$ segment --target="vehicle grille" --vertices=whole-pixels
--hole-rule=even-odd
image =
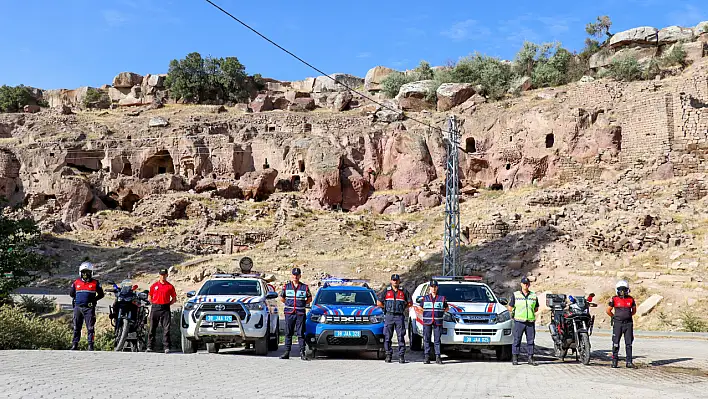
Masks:
[[[194,317],[197,318],[201,315],[202,312],[207,312],[211,313],[223,311],[226,312],[234,312],[239,315],[240,319],[246,321],[247,313],[243,306],[239,303],[203,303],[194,313]],[[222,310],[216,310],[216,305],[222,305],[226,307]]]
[[[335,316],[329,315],[325,317],[326,323],[347,324],[370,324],[370,320],[369,316]]]
[[[328,336],[327,341],[328,345],[333,345],[333,346],[337,345],[348,346],[362,346],[368,344],[368,336],[363,336],[358,338],[346,337],[340,337]]]
[[[496,329],[464,329],[456,328],[455,330],[455,334],[457,335],[474,336],[489,336],[496,335],[497,331]]]
[[[488,324],[492,323],[490,315],[461,314],[459,317],[463,324]]]

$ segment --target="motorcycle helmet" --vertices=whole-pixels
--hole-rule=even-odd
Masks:
[[[616,285],[616,289],[617,295],[621,296],[625,296],[629,294],[630,290],[628,282],[625,280],[619,280]]]
[[[88,280],[91,279],[93,270],[93,264],[89,262],[84,262],[80,265],[79,269],[79,273],[80,277],[84,280]]]

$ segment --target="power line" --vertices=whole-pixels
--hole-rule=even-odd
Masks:
[[[384,108],[403,115],[409,119],[430,128],[440,130],[444,133],[448,133],[440,128],[431,125],[427,123],[407,115],[403,111],[392,108],[362,93],[342,82],[338,82],[335,78],[327,74],[318,68],[298,56],[275,42],[264,35],[210,0],[204,0],[208,3],[220,11],[240,24],[265,40],[294,58],[317,72],[333,81],[337,84],[341,85],[353,92]]]

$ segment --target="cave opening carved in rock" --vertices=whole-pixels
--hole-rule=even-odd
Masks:
[[[95,172],[101,170],[101,160],[104,155],[102,151],[90,151],[69,149],[65,158],[67,166],[72,167],[82,172],[89,173]]]
[[[161,150],[147,159],[142,165],[139,177],[148,179],[160,174],[170,173],[174,173],[175,170],[173,160],[168,150]]]
[[[555,141],[553,132],[549,134],[547,134],[545,140],[545,147],[550,149],[551,148],[554,146],[554,141]]]
[[[476,143],[475,139],[472,137],[468,137],[465,141],[465,151],[468,153],[475,153],[477,152]]]

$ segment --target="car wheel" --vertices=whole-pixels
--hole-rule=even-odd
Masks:
[[[181,342],[182,352],[185,354],[192,354],[197,352],[197,347],[198,343],[194,341],[190,340],[182,334],[181,337]]]
[[[206,343],[207,352],[215,354],[219,352],[220,346],[218,343]]]
[[[263,356],[267,355],[268,351],[268,336],[262,338],[258,338],[255,342],[254,346],[255,352],[256,355]]]
[[[271,351],[276,351],[278,350],[280,337],[279,320],[276,325],[275,333],[270,333],[270,329],[269,328],[269,333],[268,350]]]
[[[422,346],[422,337],[419,336],[414,332],[412,320],[410,323],[409,321],[408,332],[410,344],[410,349],[413,351],[420,351],[423,349]]]
[[[512,357],[512,345],[504,345],[496,348],[496,356],[498,361],[510,361]]]

